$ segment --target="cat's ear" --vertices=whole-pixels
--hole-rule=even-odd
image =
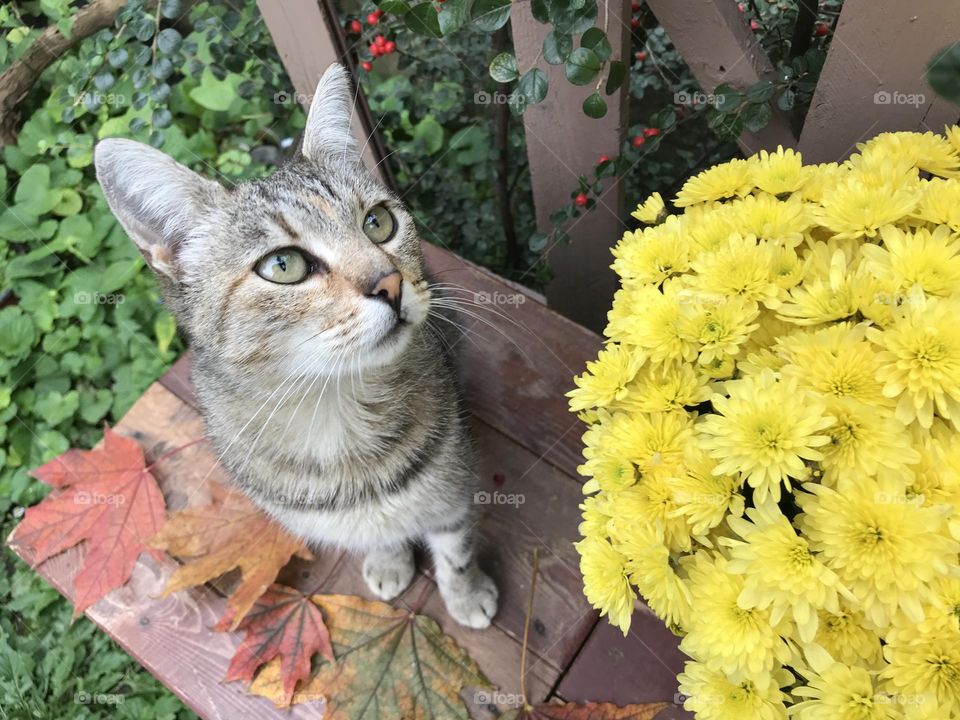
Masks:
[[[318,83],[308,114],[303,136],[302,151],[303,155],[314,162],[321,163],[332,157],[359,158],[359,149],[351,129],[355,99],[348,73],[342,65],[336,63],[329,66]]]
[[[128,234],[138,247],[153,270],[174,279],[178,274],[177,253],[187,239],[199,216],[222,201],[226,192],[220,185],[204,178],[152,147],[131,140],[110,138],[97,143],[94,155],[97,177],[109,206]]]

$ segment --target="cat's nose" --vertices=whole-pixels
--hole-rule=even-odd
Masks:
[[[389,304],[399,316],[400,309],[402,286],[402,274],[395,270],[381,276],[371,284],[367,294],[370,297],[381,299]]]

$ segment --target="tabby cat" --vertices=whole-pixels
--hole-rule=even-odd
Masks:
[[[97,176],[110,207],[158,277],[165,300],[193,347],[193,381],[208,431],[234,484],[277,521],[313,545],[332,545],[363,553],[363,576],[375,596],[388,601],[407,588],[415,573],[412,543],[423,540],[433,556],[439,590],[453,619],[471,628],[486,628],[497,610],[497,586],[476,564],[472,543],[475,466],[468,432],[460,412],[455,370],[435,329],[427,322],[432,300],[414,220],[398,198],[366,169],[351,131],[353,100],[348,75],[340,65],[332,65],[319,81],[297,156],[269,177],[226,188],[197,174],[157,150],[131,140],[105,139],[95,147]]]

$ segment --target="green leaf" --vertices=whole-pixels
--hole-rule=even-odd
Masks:
[[[721,113],[731,113],[736,112],[744,100],[743,94],[731,85],[725,83],[718,86],[713,93],[714,97],[714,105],[716,110]]]
[[[610,62],[607,80],[605,88],[605,93],[610,96],[619,89],[626,77],[627,71],[626,65],[623,62],[615,60]]]
[[[405,0],[382,0],[377,7],[385,13],[393,14],[398,16],[403,15],[410,10],[410,4]]]
[[[516,59],[511,53],[503,52],[494,57],[489,66],[489,75],[496,81],[500,83],[507,83],[517,79],[519,76]]]
[[[582,47],[593,50],[594,54],[602,61],[606,61],[612,54],[612,47],[603,30],[596,27],[590,27],[581,37],[580,43]]]
[[[50,189],[50,177],[49,166],[39,163],[32,166],[23,173],[15,191],[14,200],[17,206],[15,209],[17,213],[24,213],[35,216],[39,216],[51,210],[60,199],[60,194]]]
[[[531,252],[540,252],[545,248],[548,242],[549,238],[547,234],[539,231],[535,232],[529,237],[527,245]]]
[[[158,349],[161,355],[165,354],[168,350],[176,335],[176,324],[172,315],[166,312],[158,315],[154,323],[154,332],[156,337]]]
[[[91,424],[97,424],[105,417],[111,406],[113,401],[113,395],[108,389],[99,389],[95,390],[82,390],[80,394],[80,415],[84,422]]]
[[[794,108],[796,101],[796,93],[792,90],[788,88],[783,91],[777,99],[777,104],[778,108],[784,111],[789,111]]]
[[[932,58],[926,69],[926,78],[929,85],[938,95],[955,104],[960,104],[960,44],[954,43],[940,51]]]
[[[544,59],[548,64],[555,65],[563,64],[567,59],[572,51],[573,47],[572,35],[551,31],[544,37],[543,48],[543,55]]]
[[[419,144],[421,151],[428,155],[433,155],[441,149],[443,144],[443,128],[433,115],[426,115],[413,129],[413,142]]]
[[[182,40],[181,34],[174,28],[166,28],[158,34],[156,41],[158,49],[165,54],[173,53],[179,46]]]
[[[444,35],[441,30],[437,12],[431,2],[424,2],[410,8],[410,9],[405,15],[405,24],[412,31],[420,35],[435,38],[440,38]]]
[[[531,0],[531,11],[535,20],[542,24],[549,23],[551,18],[550,11],[550,5],[548,0]]]
[[[567,80],[576,85],[586,85],[593,81],[600,69],[602,64],[598,57],[591,49],[582,47],[574,50],[566,62],[564,67]]]
[[[594,25],[597,17],[597,7],[596,0],[587,0],[582,6],[578,7],[560,2],[554,4],[552,10],[552,19],[555,31],[574,35],[584,33]]]
[[[52,209],[53,214],[61,216],[68,216],[77,214],[82,209],[83,203],[82,198],[78,192],[70,188],[62,188],[59,190],[60,196],[56,204]]]
[[[649,126],[658,128],[662,130],[667,130],[672,128],[676,122],[676,112],[673,107],[667,106],[656,112],[650,117]]]
[[[708,125],[717,135],[721,139],[736,139],[743,130],[744,124],[739,114],[726,114],[718,112],[713,112],[708,118]]]
[[[741,116],[744,124],[745,129],[751,132],[758,132],[768,125],[772,116],[772,111],[768,103],[749,103]]]
[[[208,67],[201,77],[200,85],[192,89],[189,94],[192,99],[200,105],[208,109],[216,111],[225,111],[229,109],[234,100],[238,98],[235,88],[228,77],[219,81]]]
[[[470,16],[470,0],[448,0],[442,6],[438,18],[440,29],[444,36],[448,36],[458,31],[469,22]]]
[[[32,347],[35,340],[35,329],[32,319],[17,306],[10,306],[0,310],[0,353],[8,357],[17,357],[23,355]]]
[[[540,102],[545,98],[548,87],[548,81],[545,73],[540,68],[533,68],[525,73],[518,84],[517,89],[524,97],[526,105],[536,104]]]
[[[159,9],[161,16],[166,19],[178,19],[182,13],[182,7],[181,0],[160,0]]]
[[[746,91],[746,99],[752,103],[766,103],[772,99],[777,87],[770,81],[765,80],[754,84]]]
[[[483,32],[492,33],[507,23],[510,17],[511,0],[475,0],[471,13],[473,24]]]
[[[592,118],[600,118],[606,115],[607,111],[607,103],[598,92],[594,92],[585,99],[582,107],[585,114]]]

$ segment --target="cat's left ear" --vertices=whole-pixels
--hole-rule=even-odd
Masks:
[[[303,137],[302,150],[303,155],[314,162],[321,164],[332,157],[359,159],[359,148],[351,130],[355,97],[351,86],[349,74],[341,64],[331,64],[320,79],[309,110]]]

